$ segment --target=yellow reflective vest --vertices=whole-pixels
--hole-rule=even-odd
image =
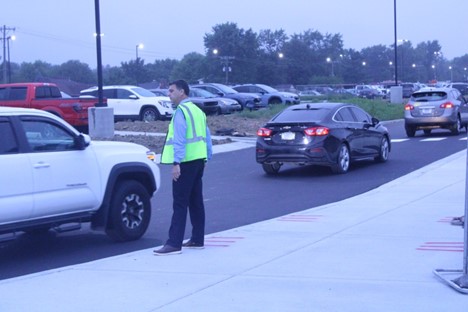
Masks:
[[[185,102],[178,105],[177,109],[174,113],[168,128],[168,132],[161,157],[161,164],[173,164],[174,160],[174,147],[173,143],[174,135],[174,119],[177,110],[181,110],[183,112],[185,120],[187,124],[186,135],[185,156],[182,162],[185,162],[198,159],[207,159],[206,127],[206,116],[200,108],[191,102]]]

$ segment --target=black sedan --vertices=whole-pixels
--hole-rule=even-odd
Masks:
[[[284,163],[291,163],[301,165],[321,165],[330,167],[334,173],[347,173],[351,162],[355,161],[372,159],[378,162],[387,162],[391,148],[390,138],[387,128],[382,125],[378,119],[372,117],[366,112],[355,105],[342,103],[308,103],[290,106],[276,115],[265,125],[257,131],[256,156],[256,161],[262,165],[264,171],[268,174],[277,174]]]

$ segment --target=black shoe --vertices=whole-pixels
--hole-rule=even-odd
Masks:
[[[170,255],[179,254],[182,252],[180,248],[173,247],[169,245],[165,245],[161,248],[153,251],[155,255]]]
[[[187,241],[187,242],[182,244],[182,247],[187,248],[198,249],[202,249],[204,248],[204,244],[202,243],[196,243],[191,240]]]

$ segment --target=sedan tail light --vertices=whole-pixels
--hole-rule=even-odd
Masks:
[[[262,137],[267,137],[271,136],[272,132],[272,130],[267,128],[261,128],[257,130],[257,136]]]
[[[304,133],[309,136],[325,136],[329,134],[329,128],[325,127],[312,127],[304,130]]]
[[[404,110],[409,111],[410,110],[414,110],[414,106],[410,104],[406,104],[404,108]]]
[[[454,104],[450,102],[446,102],[442,104],[441,103],[440,108],[445,108],[443,109],[448,108],[453,108],[454,106]]]

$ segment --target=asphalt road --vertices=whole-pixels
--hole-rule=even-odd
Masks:
[[[208,234],[311,208],[360,194],[466,148],[467,144],[465,131],[458,136],[452,136],[446,131],[435,131],[432,135],[427,137],[418,132],[415,138],[408,139],[404,131],[402,121],[387,123],[392,137],[392,149],[389,161],[383,164],[371,162],[363,162],[353,165],[348,173],[343,175],[332,174],[328,168],[309,166],[304,167],[284,166],[278,175],[273,177],[265,175],[260,166],[255,162],[254,147],[233,152],[216,154],[206,167],[204,181],[204,190],[207,214],[206,232]],[[153,247],[163,244],[167,237],[171,214],[171,198],[170,167],[161,165],[163,186],[153,199],[153,216],[149,230],[143,238],[135,242],[123,243],[114,243],[104,233],[91,231],[86,225],[81,230],[63,233],[51,232],[37,236],[22,234],[13,241],[0,247],[0,279],[8,278],[88,261],[141,249]],[[189,238],[189,229],[185,234]]]

